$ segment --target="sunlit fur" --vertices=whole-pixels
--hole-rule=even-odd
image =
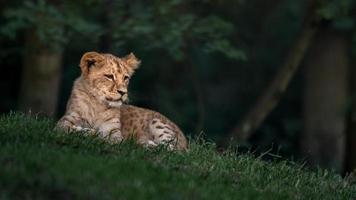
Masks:
[[[116,143],[128,138],[134,138],[141,145],[152,147],[162,144],[166,145],[170,149],[175,149],[182,150],[187,148],[187,141],[180,129],[175,124],[159,113],[154,111],[124,104],[128,99],[128,86],[130,78],[138,67],[140,62],[132,53],[124,57],[120,58],[110,54],[103,54],[95,52],[88,52],[83,55],[80,62],[80,66],[82,73],[80,77],[76,79],[67,107],[66,114],[58,121],[57,128],[63,129],[67,131],[82,131],[91,133],[95,132],[104,138]]]

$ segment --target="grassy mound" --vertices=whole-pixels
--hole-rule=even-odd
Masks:
[[[324,170],[312,171],[303,169],[299,165],[287,162],[266,162],[249,155],[237,155],[230,151],[223,155],[216,152],[213,144],[201,142],[193,142],[189,152],[185,153],[168,152],[163,148],[149,150],[138,147],[131,142],[126,142],[120,145],[110,145],[95,137],[86,137],[79,134],[66,134],[52,131],[54,124],[51,120],[31,118],[15,114],[0,117],[0,199],[7,199],[284,199],[356,199],[356,185],[348,182],[337,175]]]

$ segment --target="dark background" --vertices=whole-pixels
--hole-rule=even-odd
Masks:
[[[342,172],[350,172],[356,167],[355,154],[356,136],[353,98],[355,85],[354,60],[354,2],[350,0],[319,0],[314,1],[278,0],[206,0],[134,1],[96,0],[70,1],[50,0],[26,1],[0,1],[1,16],[0,21],[0,86],[1,90],[0,113],[20,111],[34,115],[45,115],[57,119],[63,114],[73,81],[81,73],[78,66],[81,56],[88,51],[108,52],[120,57],[132,52],[143,62],[132,79],[129,90],[131,104],[156,110],[164,114],[178,124],[186,134],[194,138],[201,135],[223,147],[230,137],[238,137],[239,132],[234,131],[259,99],[270,92],[267,88],[273,80],[279,83],[276,74],[280,73],[286,63],[294,63],[298,70],[283,75],[292,77],[286,90],[272,96],[277,103],[276,108],[258,110],[254,113],[267,112],[267,117],[246,138],[237,141],[239,151],[268,152],[265,157],[276,158],[283,157]],[[304,32],[311,28],[316,30],[305,51],[293,51],[294,47],[299,44]],[[303,58],[300,62],[290,61],[289,56],[301,54]]]

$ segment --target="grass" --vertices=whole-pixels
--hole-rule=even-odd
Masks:
[[[356,185],[349,182],[338,175],[324,170],[313,171],[305,169],[301,166],[287,161],[277,162],[267,162],[249,155],[239,155],[230,150],[223,154],[216,152],[214,144],[198,141],[191,144],[190,151],[186,153],[167,152],[164,148],[149,150],[138,147],[131,142],[126,142],[120,145],[110,145],[95,137],[86,137],[79,134],[66,134],[53,131],[54,122],[47,119],[36,119],[17,114],[11,114],[0,117],[0,199],[284,199],[356,199]]]

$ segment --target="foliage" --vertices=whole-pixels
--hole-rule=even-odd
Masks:
[[[280,162],[265,162],[250,155],[237,155],[232,149],[220,154],[215,151],[215,145],[198,139],[191,143],[189,152],[181,153],[169,152],[162,148],[151,150],[140,148],[129,141],[118,145],[110,145],[95,137],[86,137],[79,134],[66,134],[53,131],[53,124],[51,120],[27,117],[20,114],[12,114],[0,117],[0,172],[0,199],[68,199],[72,198],[79,199],[221,199],[356,199],[356,185],[351,183],[351,179],[343,179],[331,172],[322,170],[310,171],[297,164],[286,161]]]
[[[354,5],[354,1],[352,0],[320,0],[319,3],[320,5],[318,10],[317,11],[318,14],[325,19],[333,21],[334,22],[332,22],[335,28],[343,30],[350,30],[355,27],[354,26],[355,23],[354,18],[351,14]]]
[[[122,3],[116,5],[116,15],[114,15],[115,21],[113,21],[114,30],[114,38],[117,45],[122,45],[128,42],[134,42],[148,50],[155,49],[164,49],[173,58],[177,60],[181,60],[185,58],[191,48],[198,46],[208,52],[219,52],[228,57],[233,59],[242,60],[246,59],[245,53],[241,50],[236,48],[229,39],[236,32],[235,27],[232,23],[220,17],[213,14],[202,14],[200,10],[194,5],[194,1],[182,1],[178,0],[172,1],[157,1],[150,2],[136,1],[126,4]]]
[[[99,30],[99,25],[87,21],[77,13],[71,12],[73,10],[67,9],[62,9],[58,6],[49,3],[44,0],[38,0],[35,2],[27,0],[23,2],[22,6],[5,10],[4,15],[7,22],[0,30],[2,34],[12,39],[16,39],[16,34],[21,31],[33,32],[34,31],[41,43],[52,48],[60,48],[68,42],[69,36],[73,33],[78,33],[86,35],[95,36],[94,33],[98,34]]]
[[[211,15],[201,17],[196,14],[192,2],[176,1],[156,1],[152,2],[136,1],[128,3],[124,1],[118,1],[114,3],[113,12],[109,17],[112,22],[113,30],[111,30],[99,21],[94,22],[86,20],[85,15],[88,10],[92,10],[92,15],[95,15],[95,11],[90,9],[90,6],[99,6],[105,7],[108,1],[92,1],[88,0],[83,3],[74,3],[69,0],[57,5],[45,0],[38,0],[35,2],[27,0],[19,7],[6,10],[5,15],[7,22],[1,29],[1,33],[13,39],[16,37],[16,33],[23,30],[30,31],[35,31],[42,44],[63,46],[63,44],[67,43],[72,33],[78,33],[90,36],[93,41],[105,32],[113,31],[113,38],[117,46],[134,41],[137,42],[147,50],[154,49],[165,49],[174,59],[181,60],[187,53],[187,49],[195,45],[200,45],[208,52],[220,52],[230,58],[242,60],[246,59],[245,53],[232,45],[228,37],[235,32],[233,24],[217,16]],[[78,7],[75,9],[68,9],[68,5],[72,6],[69,8]]]

